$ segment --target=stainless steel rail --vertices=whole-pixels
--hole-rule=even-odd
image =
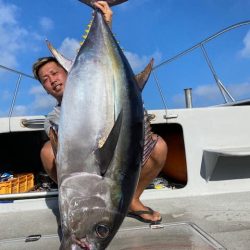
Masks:
[[[181,57],[197,48],[198,48],[202,45],[205,44],[219,36],[233,29],[235,29],[243,26],[248,25],[250,24],[250,20],[248,20],[246,21],[240,22],[223,29],[208,37],[200,42],[185,50],[184,50],[176,55],[170,58],[165,60],[154,67],[153,70],[155,70],[164,65],[168,64],[177,59],[180,57]]]
[[[26,193],[8,194],[1,194],[0,197],[0,202],[6,200],[26,199],[30,198],[36,198],[53,197],[57,197],[58,195],[58,191],[52,191],[50,192],[44,191],[42,192],[30,192]]]
[[[202,50],[204,56],[210,70],[223,97],[225,101],[225,103],[229,103],[228,97],[229,98],[231,102],[235,102],[235,100],[220,80],[216,72],[210,59],[209,58],[204,46],[207,43],[221,35],[227,32],[240,27],[250,24],[250,20],[240,22],[233,25],[227,27],[217,32],[198,43],[185,50],[182,51],[176,55],[170,58],[165,60],[157,65],[153,68],[154,76],[155,80],[156,78],[156,70],[163,66],[164,66],[174,61],[196,49],[199,48]],[[163,91],[160,87],[159,81],[157,80],[156,84],[162,99],[162,95]],[[166,105],[164,101],[164,105],[166,108]]]
[[[44,123],[45,119],[23,119],[21,122],[24,127],[30,127],[37,126],[39,127],[44,125]]]
[[[157,65],[153,69],[153,74],[155,82],[165,109],[167,114],[167,106],[165,98],[157,76],[156,70],[163,66],[164,66],[198,48],[200,48],[202,51],[209,68],[224,99],[226,103],[230,102],[235,102],[235,100],[223,84],[219,78],[207,53],[204,45],[209,42],[221,35],[227,32],[240,27],[250,24],[250,20],[240,22],[223,29],[210,36],[198,43],[170,58],[165,60]],[[14,107],[16,102],[16,98],[23,78],[24,77],[35,79],[33,76],[24,73],[7,67],[0,64],[0,68],[18,75],[18,78],[16,82],[15,88],[8,116],[11,117],[13,113]]]
[[[2,65],[0,65],[0,68],[5,69],[3,70],[9,71],[16,74],[21,75],[25,77],[31,78],[32,79],[36,79],[32,76],[19,71],[6,67]]]
[[[36,79],[32,76],[13,69],[7,67],[2,65],[0,65],[0,68],[6,71],[8,71],[12,73],[17,74],[18,76],[16,83],[15,88],[12,99],[9,111],[8,117],[10,118],[12,116],[14,108],[16,101],[17,96],[21,82],[23,77],[31,78],[32,79]]]

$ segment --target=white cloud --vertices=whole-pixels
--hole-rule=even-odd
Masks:
[[[45,90],[44,89],[40,84],[39,86],[39,82],[37,86],[32,86],[29,92],[29,94],[37,95],[40,94],[44,94]]]
[[[1,50],[0,64],[12,68],[16,68],[18,65],[18,57],[22,52],[27,51],[31,52],[31,50],[35,50],[39,49],[35,45],[34,41],[41,40],[41,36],[34,32],[30,32],[26,29],[20,25],[18,18],[20,10],[18,7],[12,4],[9,4],[1,0],[0,1],[0,14],[1,12],[0,19],[0,52]]]
[[[241,57],[246,58],[250,58],[250,30],[249,30],[243,40],[244,48],[239,52],[241,53],[239,53]]]
[[[28,107],[23,105],[17,105],[16,107],[15,105],[12,116],[19,116],[27,114],[27,111]]]
[[[177,94],[172,97],[172,101],[174,106],[174,108],[183,108],[185,106],[185,102],[184,95],[183,93],[178,93],[180,94]]]
[[[80,42],[75,39],[66,37],[68,38],[66,38],[64,39],[59,49],[58,50],[67,58],[73,60],[75,58],[78,51],[80,47]]]
[[[149,62],[151,58],[154,58],[155,60],[155,64],[161,60],[162,56],[160,52],[156,51],[154,54],[146,56],[147,55],[140,56],[137,54],[132,52],[126,51],[125,50],[125,54],[131,66],[135,73],[136,73],[144,69],[145,67]]]
[[[192,89],[192,99],[193,107],[200,107],[213,105],[217,104],[222,103],[223,100],[220,91],[216,85],[217,84],[209,84],[205,85],[201,85],[196,87]],[[184,91],[181,93],[179,93],[172,98],[175,107],[180,108],[184,108],[185,106],[185,98]]]
[[[208,100],[213,100],[213,99],[218,97],[220,94],[218,87],[214,84],[212,85],[205,85],[199,86],[193,89],[193,95],[198,98],[204,98]]]
[[[31,53],[31,51],[36,51],[40,49],[38,45],[37,46],[37,42],[45,39],[36,32],[30,31],[21,25],[21,20],[18,19],[20,13],[20,9],[16,5],[10,4],[6,1],[0,0],[0,51],[1,51],[0,64],[12,68],[16,68],[18,65],[18,56],[20,56],[22,52],[26,52]],[[49,21],[49,20],[44,19],[44,27],[48,28],[52,26]]]
[[[1,94],[1,100],[3,101],[10,100],[12,96],[12,95],[9,90],[3,90]]]
[[[56,100],[51,96],[46,93],[42,86],[37,83],[37,86],[33,85],[28,92],[26,96],[29,98],[30,102],[27,104],[20,104],[15,106],[13,112],[13,116],[34,115],[41,115],[46,114],[51,111],[56,104]],[[7,92],[6,95],[8,94]]]
[[[54,27],[54,23],[50,18],[46,17],[42,17],[40,20],[40,23],[39,21],[41,28],[45,31],[49,31],[53,29]]]
[[[11,4],[5,5],[3,1],[1,0],[0,1],[0,14],[1,12],[0,19],[0,26],[7,25],[14,25],[16,24],[16,20],[15,15],[17,11],[17,7],[16,6]]]
[[[124,52],[132,68],[135,72],[138,72],[144,69],[144,68],[149,62],[151,58],[155,58],[155,64],[160,61],[162,57],[161,53],[157,51],[151,55],[146,55],[140,56],[137,54],[132,52],[126,51]],[[77,40],[72,38],[66,37],[63,41],[61,45],[58,50],[62,54],[67,58],[73,60],[75,57],[80,47],[80,42]]]
[[[0,51],[2,51],[2,52],[1,55],[0,60],[0,64],[2,64],[3,65],[12,68],[10,67],[15,67],[17,64],[17,60],[15,54],[13,54],[11,50],[6,49],[6,51],[3,51],[2,50],[1,41],[0,43]],[[1,36],[1,32],[0,34]]]
[[[192,94],[193,106],[196,107],[208,106],[212,105],[216,105],[224,103],[224,99],[219,89],[216,84],[207,84],[209,85],[204,85],[196,87],[192,90]],[[249,98],[250,94],[250,82],[243,82],[245,83],[234,84],[230,84],[226,86],[229,92],[236,101]],[[181,94],[179,93],[172,98],[174,105],[178,107],[184,107],[185,105],[185,100],[184,93]]]
[[[228,88],[230,92],[236,100],[244,99],[245,98],[249,98],[250,96],[250,82],[245,82],[237,84],[232,84],[228,86]]]
[[[39,94],[41,95],[36,95],[35,100],[30,107],[33,111],[38,111],[43,110],[52,109],[53,106],[55,106],[55,99],[51,96],[44,94]]]
[[[34,93],[32,99],[31,97],[32,101],[28,104],[24,105],[16,105],[14,108],[13,112],[13,116],[33,115],[41,115],[46,114],[52,110],[56,103],[55,104],[55,99],[51,96],[49,96],[44,90],[43,93],[39,94],[40,93]]]
[[[44,111],[45,110],[47,110],[47,112],[51,110],[53,106],[55,106],[56,101],[55,100],[52,96],[48,95],[42,86],[38,83],[38,85],[37,86],[33,85],[29,91],[29,93],[33,98],[31,99],[33,99],[32,103],[28,106],[29,112],[34,113],[40,113]]]
[[[20,50],[24,48],[25,44],[24,43],[24,39],[23,39],[28,33],[26,30],[18,25],[17,18],[18,8],[14,5],[10,4],[6,4],[2,1],[0,1],[0,38],[1,36],[0,43],[0,52],[1,50],[0,64],[7,65],[5,66],[13,67],[17,65],[16,53]]]

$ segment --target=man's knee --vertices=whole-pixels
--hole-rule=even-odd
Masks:
[[[45,169],[49,169],[54,167],[55,162],[55,158],[50,141],[47,141],[43,146],[40,152],[40,154],[41,160]]]
[[[162,167],[163,167],[164,164],[166,160],[168,151],[167,143],[165,141],[162,137],[158,136],[157,142],[151,154],[151,159]]]
[[[45,143],[40,152],[40,155],[41,159],[44,169],[53,181],[57,183],[57,175],[55,159],[54,153],[51,145],[50,141],[49,141]]]
[[[163,137],[158,136],[157,146],[159,151],[161,152],[159,153],[165,154],[163,153],[167,154],[168,149],[166,141],[162,138]]]

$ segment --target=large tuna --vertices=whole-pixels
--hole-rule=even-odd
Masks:
[[[68,76],[63,98],[59,126],[57,159],[56,157],[59,189],[59,202],[63,235],[61,249],[105,249],[115,235],[125,216],[137,183],[143,150],[143,109],[140,90],[138,86],[133,73],[129,64],[108,26],[103,19],[102,14],[97,11],[94,15],[94,19],[87,38],[81,47]],[[90,3],[94,1],[81,1]],[[116,0],[112,0],[113,5]]]

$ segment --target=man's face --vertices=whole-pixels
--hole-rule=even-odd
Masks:
[[[40,80],[45,90],[51,95],[55,98],[56,98],[58,102],[61,102],[64,90],[65,84],[67,77],[67,72],[60,66],[56,63],[52,61],[53,62],[49,62],[44,65],[39,69],[38,74]]]

